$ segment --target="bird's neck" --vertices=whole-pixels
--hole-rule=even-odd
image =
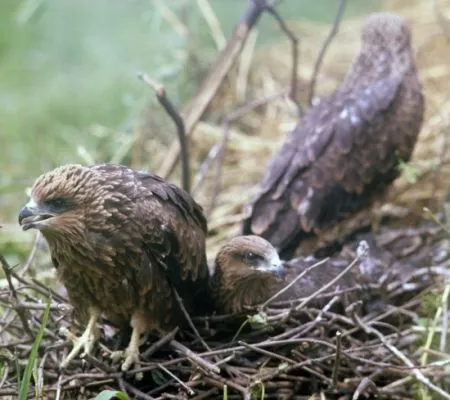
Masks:
[[[216,293],[225,312],[238,312],[242,310],[247,306],[254,306],[262,303],[266,300],[282,286],[284,281],[282,277],[266,272],[248,269],[236,268],[228,268],[224,270],[218,267],[213,277],[213,283]]]

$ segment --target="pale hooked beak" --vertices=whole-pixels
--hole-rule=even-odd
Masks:
[[[261,268],[258,268],[266,272],[269,272],[275,275],[279,275],[283,274],[284,270],[284,264],[280,259],[278,254],[275,250],[268,260],[267,264]]]
[[[34,201],[31,201],[21,209],[18,216],[18,221],[24,231],[29,229],[34,228],[41,222],[53,217],[55,214],[43,209],[37,205]]]

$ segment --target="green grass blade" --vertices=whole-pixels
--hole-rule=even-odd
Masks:
[[[37,335],[33,344],[29,359],[23,375],[21,381],[19,395],[19,400],[26,400],[28,397],[29,388],[33,371],[38,355],[38,351],[44,332],[46,326],[48,321],[50,309],[51,300],[49,297],[47,304],[45,311],[44,310],[43,320]]]

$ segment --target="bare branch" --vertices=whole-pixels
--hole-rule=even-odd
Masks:
[[[180,143],[182,167],[182,186],[185,191],[189,193],[190,191],[190,169],[188,145],[187,139],[186,139],[184,122],[177,110],[167,96],[164,86],[158,83],[144,73],[140,73],[138,77],[151,87],[155,92],[157,98],[160,103],[176,125],[178,138]]]
[[[226,46],[221,52],[217,58],[208,75],[203,82],[197,93],[189,103],[184,107],[182,113],[185,117],[186,134],[189,138],[200,118],[201,118],[231,69],[236,62],[248,37],[250,31],[257,22],[267,6],[267,0],[248,0],[246,9],[237,25],[236,25]],[[167,178],[172,172],[178,160],[179,154],[179,148],[174,143],[169,150],[166,158],[158,173],[162,177]]]
[[[227,143],[229,139],[229,132],[231,123],[241,118],[246,114],[254,109],[267,103],[279,97],[283,96],[287,93],[286,89],[279,92],[259,99],[254,100],[238,108],[225,117],[223,124],[223,129],[222,140],[214,145],[211,149],[206,159],[201,165],[197,174],[195,183],[192,192],[194,196],[203,185],[206,175],[210,168],[211,164],[215,161],[217,161],[216,174],[214,178],[213,195],[212,193],[210,204],[206,213],[209,214],[214,209],[215,203],[222,187],[222,168],[225,156],[225,151]]]
[[[320,67],[327,50],[332,40],[337,33],[339,28],[340,23],[345,9],[346,0],[339,0],[339,4],[337,12],[330,31],[323,44],[315,63],[311,80],[310,85],[309,97],[308,101],[310,106],[312,105],[314,94],[316,82]]]
[[[292,61],[291,70],[290,89],[289,96],[297,108],[299,116],[302,114],[302,109],[300,104],[297,98],[297,78],[299,55],[299,50],[298,45],[299,39],[295,35],[288,27],[284,20],[276,10],[273,6],[267,6],[266,9],[273,17],[278,23],[280,27],[285,34],[291,42]]]
[[[6,260],[2,254],[0,254],[0,262],[9,286],[10,291],[14,300],[13,306],[19,317],[22,323],[24,329],[27,334],[31,337],[33,337],[33,334],[29,326],[28,321],[28,317],[26,309],[22,308],[19,301],[18,296],[11,278],[11,268]]]

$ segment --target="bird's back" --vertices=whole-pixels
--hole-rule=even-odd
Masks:
[[[408,41],[408,48],[402,50],[400,55],[387,51],[378,51],[377,46],[365,44],[343,83],[334,93],[309,110],[289,135],[280,149],[269,163],[257,194],[246,208],[246,217],[242,226],[242,234],[257,234],[269,240],[282,254],[312,232],[325,228],[366,206],[383,193],[399,174],[398,166],[399,160],[408,161],[412,153],[422,122],[424,107],[424,101]]]

